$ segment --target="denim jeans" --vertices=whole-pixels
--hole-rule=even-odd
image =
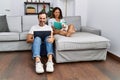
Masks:
[[[43,43],[41,38],[39,37],[35,37],[34,42],[33,40],[32,48],[33,58],[36,57],[40,57],[41,51],[41,46],[42,48],[41,44]],[[49,36],[47,36],[44,41],[45,47],[46,45],[47,55],[52,54],[53,56],[53,43],[51,43],[47,41],[48,37]]]

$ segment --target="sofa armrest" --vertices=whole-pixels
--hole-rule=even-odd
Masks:
[[[81,26],[81,32],[87,32],[92,33],[97,35],[101,35],[101,31],[102,30],[98,29],[92,27],[86,26]]]

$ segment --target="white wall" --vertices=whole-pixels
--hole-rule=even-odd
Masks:
[[[74,3],[75,9],[75,15],[77,16],[81,16],[81,24],[82,26],[86,26],[87,16],[87,7],[88,9],[87,4],[87,0],[75,0],[75,5]]]
[[[3,0],[0,0],[0,14],[10,14],[10,1],[5,0],[1,1]]]
[[[0,14],[3,14],[11,16],[15,16],[24,15],[24,1],[26,0],[11,0],[13,1],[9,0],[0,0]]]
[[[24,2],[26,2],[27,0],[11,0],[13,1],[9,0],[2,0],[4,1],[0,0],[0,14],[5,14],[11,16],[15,16],[24,15]],[[46,2],[51,2],[51,5],[50,6],[56,7],[57,6],[61,8],[63,12],[64,17],[65,15],[65,0],[40,0],[41,2],[45,1]],[[69,13],[67,14],[68,16],[73,15],[74,11],[72,10],[74,9],[73,6],[75,5],[72,4],[70,8],[72,13],[67,12]],[[71,1],[74,2],[74,0],[69,0],[67,4],[67,5],[71,4]],[[34,2],[36,0],[31,0]],[[30,0],[28,0],[30,2],[32,1]]]
[[[81,21],[82,25],[86,25],[87,13],[87,0],[67,0],[67,12],[65,8],[66,3],[65,5],[66,0],[39,0],[42,2],[43,1],[48,2],[52,2],[51,6],[56,7],[57,6],[61,8],[63,13],[63,16],[72,16],[76,15],[77,16],[81,16],[82,22]],[[15,16],[24,15],[24,3],[26,0],[11,0],[13,1],[9,0],[0,0],[0,14],[7,14],[5,15]],[[32,0],[27,0],[29,1],[30,1]],[[68,14],[65,13],[66,11],[67,13]]]
[[[92,26],[98,28],[102,30],[102,35],[106,37],[111,40],[111,49],[110,47],[109,51],[120,57],[120,41],[119,37],[120,33],[120,0],[88,0],[88,11],[87,15],[88,13],[87,18],[88,16],[87,20],[87,24],[88,26]]]

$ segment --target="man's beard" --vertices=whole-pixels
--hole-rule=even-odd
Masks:
[[[45,21],[40,21],[40,26],[44,26],[45,25]]]

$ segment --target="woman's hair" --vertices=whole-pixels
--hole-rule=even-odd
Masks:
[[[57,10],[61,11],[60,12],[59,20],[60,19],[62,19],[63,18],[61,9],[59,7],[55,7],[52,12],[52,18],[55,18],[54,12]]]

